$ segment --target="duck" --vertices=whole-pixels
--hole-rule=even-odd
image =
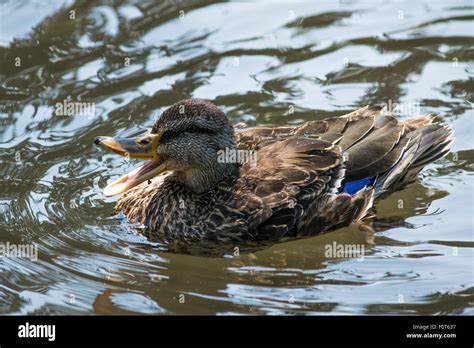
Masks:
[[[146,134],[135,138],[96,137],[94,142],[98,147],[129,158],[144,160],[144,164],[109,184],[104,190],[105,196],[121,195],[116,204],[116,209],[124,214],[130,223],[142,225],[141,233],[150,241],[160,243],[175,251],[232,250],[241,246],[259,246],[322,234],[362,221],[373,213],[374,201],[402,188],[416,179],[423,167],[447,154],[454,139],[450,126],[434,123],[434,114],[400,119],[388,114],[381,106],[365,106],[345,115],[310,121],[294,126],[233,126],[226,114],[210,101],[198,99],[184,99],[164,110]]]

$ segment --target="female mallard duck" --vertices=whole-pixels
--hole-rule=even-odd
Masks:
[[[148,134],[136,139],[97,137],[94,144],[119,154],[150,161],[105,187],[105,195],[125,194],[118,200],[117,207],[122,210],[130,222],[144,224],[145,234],[150,240],[164,243],[174,249],[188,249],[192,247],[232,247],[250,243],[266,243],[319,234],[359,221],[367,215],[375,198],[401,187],[416,178],[418,172],[427,164],[445,155],[453,141],[451,128],[431,123],[432,117],[424,116],[401,121],[382,114],[382,107],[365,107],[343,116],[308,122],[296,127],[257,127],[245,129],[235,129],[221,110],[208,101],[192,99],[178,102],[162,113]],[[243,157],[252,161],[238,161]]]

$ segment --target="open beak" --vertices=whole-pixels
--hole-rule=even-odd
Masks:
[[[148,160],[147,163],[135,169],[107,186],[104,190],[105,196],[111,196],[125,192],[131,188],[145,181],[150,179],[166,170],[166,162],[161,158],[157,152],[157,146],[162,134],[148,134],[142,137],[136,138],[124,138],[96,137],[95,144],[100,147],[107,150],[129,158],[134,158]]]

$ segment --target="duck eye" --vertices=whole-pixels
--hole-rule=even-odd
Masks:
[[[150,143],[150,139],[146,138],[142,138],[144,139],[139,140],[139,144],[144,145],[146,145]]]

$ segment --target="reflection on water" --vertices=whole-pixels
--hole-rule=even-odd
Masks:
[[[0,313],[45,314],[234,314],[352,313],[473,314],[473,163],[472,124],[474,17],[470,1],[420,1],[384,2],[374,6],[372,1],[260,2],[215,3],[211,1],[163,2],[139,1],[56,2],[52,4],[25,0],[0,3],[0,149],[0,243],[37,245],[38,259],[3,257],[0,262]],[[132,136],[142,133],[163,109],[178,100],[191,97],[210,99],[224,109],[235,123],[288,125],[342,114],[364,105],[397,103],[406,109],[414,106],[439,115],[438,120],[454,126],[457,138],[449,155],[424,169],[419,181],[377,203],[377,218],[363,226],[352,226],[322,236],[275,245],[266,250],[222,258],[208,258],[163,252],[158,244],[149,243],[119,215],[113,215],[114,200],[104,197],[101,190],[112,180],[137,164],[96,150],[92,144],[96,134]],[[363,258],[328,257],[325,250],[332,243],[364,246]],[[58,114],[56,104],[67,102],[93,103],[95,114],[70,116]]]

